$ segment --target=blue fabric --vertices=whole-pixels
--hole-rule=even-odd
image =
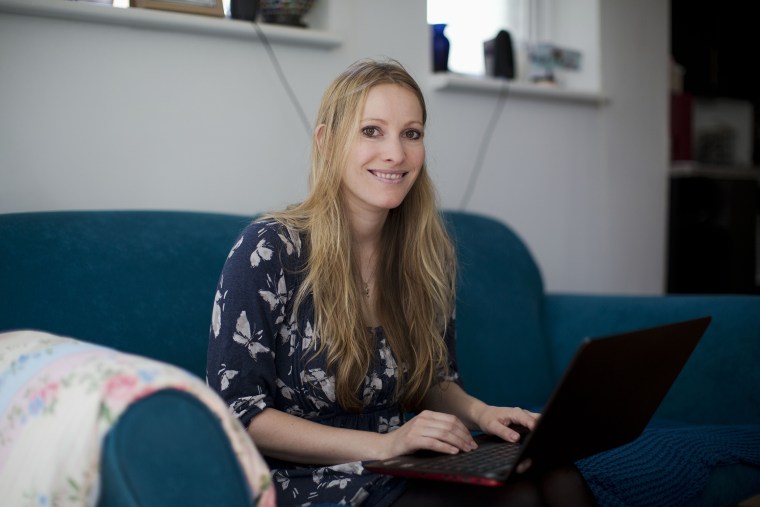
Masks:
[[[511,229],[499,221],[466,213],[448,212],[446,218],[456,244],[460,261],[457,324],[459,369],[468,390],[492,403],[542,406],[582,337],[604,334],[709,314],[715,318],[704,338],[661,407],[658,416],[691,423],[748,425],[760,423],[760,367],[760,296],[627,297],[545,294],[540,272],[527,247]],[[71,336],[170,362],[203,376],[209,323],[216,281],[232,241],[252,219],[244,216],[160,211],[89,211],[9,214],[0,216],[0,330],[33,328]],[[723,487],[722,479],[752,480],[751,465],[717,465],[702,494],[709,495]],[[647,490],[647,479],[631,468],[629,476],[622,475],[613,463],[607,473],[632,489]],[[722,457],[722,451],[708,446],[694,455],[708,454],[708,464]],[[674,445],[683,438],[675,430],[669,435]],[[597,462],[594,474],[605,475],[601,460]],[[649,430],[642,441],[645,449],[650,438]],[[726,505],[725,499],[706,503]],[[691,457],[682,460],[691,466]]]
[[[506,225],[494,219],[469,213],[449,212],[443,215],[457,250],[459,268],[457,284],[457,309],[458,359],[459,369],[465,388],[473,395],[491,404],[508,406],[517,405],[542,405],[553,387],[551,356],[543,323],[544,288],[540,272],[524,242]]]
[[[714,467],[741,464],[760,466],[760,426],[756,425],[738,426],[704,426],[649,428],[634,442],[579,461],[577,465],[600,505],[604,507],[615,507],[653,505],[664,505],[673,506],[686,505],[703,491]],[[760,492],[760,475],[756,475],[758,482],[746,486]]]
[[[229,249],[230,242],[249,221],[250,217],[205,213],[154,211],[69,211],[8,214],[0,216],[0,330],[35,329],[72,337],[169,362],[184,368],[203,378],[210,315],[216,281]]]
[[[132,404],[106,436],[102,450],[101,468],[102,480],[98,507],[133,507],[166,505],[236,507],[250,506],[254,502],[232,448],[219,421],[203,404],[190,394],[172,389],[164,389],[156,392]]]
[[[688,423],[711,424],[760,424],[760,369],[757,362],[760,357],[760,297],[727,295],[697,296],[594,296],[554,294],[546,297],[546,320],[557,367],[554,374],[557,379],[573,354],[580,341],[586,336],[599,336],[708,315],[713,317],[711,324],[658,410],[656,417]]]
[[[687,503],[688,507],[701,505],[724,506],[736,505],[739,501],[756,496],[760,493],[760,467],[741,464],[717,466],[713,469],[707,484],[700,495]]]

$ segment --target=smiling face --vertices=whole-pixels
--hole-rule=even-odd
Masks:
[[[403,85],[381,84],[372,88],[368,93],[358,126],[359,131],[350,147],[347,163],[343,170],[342,181],[343,196],[352,213],[387,211],[400,205],[413,185],[422,168],[425,157],[423,138],[424,130],[422,106],[414,93]]]

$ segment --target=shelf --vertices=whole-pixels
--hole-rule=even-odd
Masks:
[[[699,177],[721,179],[753,179],[760,182],[760,167],[748,166],[732,166],[706,165],[691,161],[678,161],[671,163],[671,168],[670,173],[671,177]]]
[[[93,3],[64,0],[0,0],[0,13],[42,17],[129,27],[226,37],[258,40],[259,36],[251,22],[208,16],[138,8],[120,8]],[[300,46],[309,48],[330,49],[342,45],[342,39],[331,32],[260,23],[260,27],[269,41],[275,43]]]
[[[433,89],[444,91],[487,93],[499,94],[506,84],[509,95],[537,98],[590,103],[600,105],[607,103],[608,99],[604,96],[593,91],[575,90],[558,87],[535,84],[489,77],[482,77],[443,73],[430,75],[430,82]]]

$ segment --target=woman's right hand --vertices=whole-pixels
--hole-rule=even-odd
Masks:
[[[384,435],[385,439],[389,443],[385,448],[388,454],[388,458],[411,453],[421,450],[430,450],[448,454],[456,454],[462,451],[467,452],[477,448],[477,445],[472,437],[470,432],[458,418],[449,414],[425,410],[397,429]]]

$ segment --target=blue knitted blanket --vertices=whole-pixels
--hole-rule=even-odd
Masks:
[[[626,445],[583,459],[576,464],[601,506],[614,507],[649,505],[661,505],[676,506],[686,504],[703,490],[714,467],[725,465],[746,464],[760,467],[760,425],[738,426],[706,426],[650,427],[636,440]]]

